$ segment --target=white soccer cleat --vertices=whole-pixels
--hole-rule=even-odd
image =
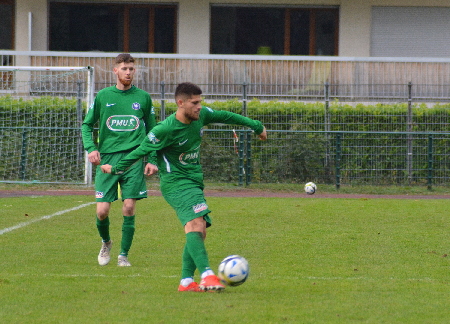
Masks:
[[[118,258],[118,266],[125,267],[127,266],[131,266],[130,262],[128,261],[127,256],[119,255]]]
[[[101,249],[98,256],[98,261],[99,265],[103,266],[108,264],[110,261],[110,252],[112,245],[112,241],[108,241],[110,242],[103,242],[102,245]]]

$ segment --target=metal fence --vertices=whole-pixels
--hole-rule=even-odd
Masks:
[[[178,82],[189,81],[198,83],[203,89],[206,104],[219,109],[223,107],[261,121],[268,126],[270,141],[260,142],[246,132],[237,130],[241,140],[236,144],[231,127],[214,126],[207,129],[202,156],[206,180],[236,182],[240,184],[255,182],[300,182],[310,180],[321,183],[348,184],[390,184],[445,185],[448,181],[449,156],[450,78],[450,60],[356,59],[329,57],[306,57],[187,55],[165,55],[137,54],[139,72],[135,79],[136,85],[151,93],[160,119],[164,119],[174,109],[173,92]],[[34,66],[93,66],[93,93],[114,83],[114,74],[110,71],[115,53],[68,53],[0,51],[3,64],[16,66],[22,61]],[[46,107],[44,112],[35,101],[32,106],[21,109],[14,119],[21,127],[29,124],[31,113],[44,120],[56,115],[65,120],[80,121],[80,107],[61,109]],[[37,156],[40,148],[30,148],[31,141],[24,142],[22,128],[16,137],[6,141],[0,154],[25,160],[28,150],[33,149],[33,156]],[[2,72],[1,92],[5,95],[15,94],[15,72]],[[21,161],[20,173],[11,161],[12,169],[8,174],[21,174],[20,181],[33,181],[32,175]],[[34,98],[44,95],[55,96],[33,80],[29,97]],[[4,136],[12,136],[7,123],[12,119],[5,112],[4,126],[0,130]],[[47,134],[44,139],[41,135],[36,141],[45,145],[45,138],[60,138],[60,134]],[[56,96],[69,92],[64,89],[65,84],[55,79],[59,90]],[[79,133],[75,129],[71,143],[80,143]],[[78,85],[68,85],[76,89],[87,89],[79,80],[74,80]],[[17,143],[13,152],[7,152],[8,143]],[[87,90],[80,90],[77,97],[87,98]],[[73,175],[84,173],[72,166]],[[51,173],[63,175],[64,171],[54,169]],[[47,147],[58,147],[56,142]],[[51,132],[53,128],[41,126]],[[75,150],[79,156],[80,147]]]
[[[242,130],[237,131],[239,140],[237,145],[234,145],[232,130],[210,130],[206,136],[206,143],[202,150],[203,167],[206,181],[215,181],[234,182],[244,186],[253,183],[304,183],[310,181],[318,183],[333,184],[339,188],[342,184],[363,185],[421,185],[430,188],[434,185],[444,186],[448,185],[450,168],[450,133],[394,132],[328,132],[288,131],[268,131],[270,141],[260,142],[255,135],[248,131]]]

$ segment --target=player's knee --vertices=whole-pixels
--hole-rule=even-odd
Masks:
[[[97,211],[97,217],[99,220],[103,220],[107,218],[109,214],[107,212],[105,213],[106,212],[101,212]]]
[[[97,217],[99,220],[103,220],[107,218],[108,217],[110,208],[109,209],[110,205],[109,203],[99,203],[98,202],[96,211]]]
[[[185,233],[192,232],[198,232],[202,233],[203,238],[207,237],[206,236],[206,223],[203,217],[198,217],[186,223],[185,228]]]
[[[135,213],[135,204],[136,200],[132,199],[125,199],[123,203],[122,211],[124,216],[133,216]]]

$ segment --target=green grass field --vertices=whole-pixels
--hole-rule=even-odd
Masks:
[[[450,205],[446,199],[366,199],[240,198],[209,198],[208,203],[212,211],[213,223],[206,242],[211,262],[215,270],[223,257],[232,254],[241,254],[247,258],[251,267],[250,278],[241,286],[227,289],[222,293],[177,293],[184,236],[182,229],[172,210],[161,197],[152,197],[138,203],[136,236],[129,257],[132,267],[121,268],[112,263],[104,267],[96,265],[100,241],[95,226],[95,204],[75,209],[94,200],[89,196],[40,196],[32,198],[2,198],[0,224],[1,265],[0,270],[0,323],[294,323],[448,323],[450,302],[450,240]],[[119,203],[114,203],[111,215],[114,260],[119,251],[121,220]]]

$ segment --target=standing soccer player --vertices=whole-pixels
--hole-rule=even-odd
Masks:
[[[100,164],[110,163],[115,164],[139,145],[156,123],[154,110],[150,94],[132,85],[133,78],[136,71],[134,65],[134,58],[129,54],[121,54],[116,57],[113,71],[116,76],[116,85],[102,89],[98,93],[84,120],[81,130],[84,148],[88,153],[89,162],[97,166],[95,181],[96,209],[97,218],[96,223],[98,231],[102,240],[102,245],[98,258],[98,264],[105,265],[109,264],[112,244],[109,227],[110,223],[109,215],[111,203],[119,198],[118,186],[120,183],[121,195],[123,203],[122,210],[123,217],[121,245],[118,260],[118,266],[132,266],[128,260],[128,253],[132,244],[135,230],[135,217],[136,201],[147,197],[146,183],[144,174],[149,175],[154,174],[157,170],[156,164],[149,164],[137,163],[120,175],[103,174],[100,169]],[[98,148],[93,139],[94,126],[98,121]],[[157,162],[150,158],[149,162]]]
[[[201,89],[197,85],[190,83],[182,83],[177,86],[175,93],[175,99],[178,107],[176,112],[154,127],[140,146],[114,165],[106,164],[101,166],[103,173],[122,174],[138,160],[151,152],[157,152],[157,164],[159,172],[162,193],[165,199],[174,209],[180,221],[184,227],[186,241],[182,257],[181,280],[178,291],[222,291],[225,287],[211,269],[204,241],[206,237],[206,228],[211,226],[210,212],[204,196],[203,172],[200,163],[200,150],[202,130],[205,125],[212,123],[236,124],[249,127],[257,133],[262,141],[267,139],[266,129],[261,122],[233,113],[225,111],[217,111],[207,107],[202,107]],[[197,268],[200,272],[201,278],[200,284],[194,283],[194,273]]]

